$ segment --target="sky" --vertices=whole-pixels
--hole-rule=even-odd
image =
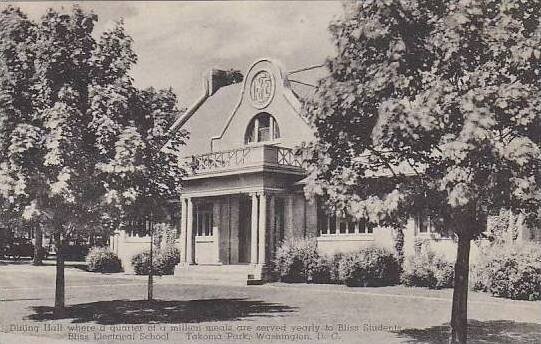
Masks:
[[[153,1],[149,2],[139,1],[84,1],[79,3],[83,9],[92,10],[98,15],[99,21],[96,27],[96,36],[114,25],[115,21],[123,18],[126,30],[134,39],[134,49],[140,58],[132,73],[137,87],[173,88],[182,105],[190,105],[201,93],[202,75],[211,68],[239,69],[243,72],[258,58],[269,57],[279,60],[290,70],[323,63],[325,59],[335,53],[328,30],[329,23],[342,13],[342,4],[336,1],[231,1],[193,2]],[[32,19],[38,19],[50,7],[69,10],[75,2],[16,2]]]

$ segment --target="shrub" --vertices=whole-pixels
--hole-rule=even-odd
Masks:
[[[426,287],[433,289],[449,288],[453,286],[454,272],[454,268],[453,264],[441,256],[429,250],[427,250],[408,259],[405,265],[404,270],[401,276],[401,281],[405,286]]]
[[[172,246],[168,246],[163,249],[159,251],[159,253],[156,258],[156,265],[155,269],[159,272],[160,275],[173,275],[175,266],[180,263],[180,252],[177,247]]]
[[[156,250],[153,253],[153,273],[156,275],[173,275],[175,266],[180,262],[180,252],[176,247],[168,246],[162,249]],[[131,262],[135,272],[138,275],[148,275],[150,270],[150,252],[147,250],[137,254],[132,257]]]
[[[496,245],[486,250],[483,255],[482,259],[473,270],[473,288],[477,290],[489,292],[496,296],[514,299],[525,300],[541,300],[541,248],[534,245],[520,245],[515,244],[508,246]]]
[[[320,256],[317,250],[317,243],[315,239],[311,238],[293,238],[285,240],[277,250],[274,262],[274,269],[279,275],[281,281],[291,283],[309,282],[313,280],[315,270],[318,269],[318,263]]]
[[[155,242],[157,247],[167,248],[168,247],[174,247],[175,242],[177,234],[176,228],[171,225],[167,223],[157,223],[154,227],[154,236]]]
[[[331,272],[332,258],[325,256],[318,256],[313,265],[312,272],[308,282],[317,283],[332,283]]]
[[[376,247],[370,247],[355,253],[345,254],[339,261],[339,277],[342,282],[349,286],[383,286],[396,284],[399,280],[400,270],[400,266],[394,254],[385,249]]]
[[[96,272],[109,273],[118,272],[122,271],[121,262],[117,255],[109,249],[105,247],[92,247],[86,257],[87,270],[92,272]]]
[[[338,284],[341,283],[339,276],[339,263],[343,256],[343,253],[337,253],[331,256],[324,255],[319,257],[316,261],[315,265],[313,269],[312,278],[312,282],[315,283]]]
[[[138,275],[148,275],[149,273],[149,265],[150,260],[149,258],[150,254],[148,250],[135,254],[131,259],[131,264],[134,269],[134,272]]]

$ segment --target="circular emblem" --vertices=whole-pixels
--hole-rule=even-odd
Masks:
[[[271,101],[273,97],[275,88],[274,80],[272,75],[268,71],[264,71],[257,72],[252,79],[250,87],[250,95],[252,102],[253,106],[259,109],[266,107]]]

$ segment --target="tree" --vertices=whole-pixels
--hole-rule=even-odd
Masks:
[[[64,309],[64,246],[69,241],[87,237],[90,233],[99,233],[105,236],[121,224],[123,216],[132,205],[146,203],[136,186],[153,185],[157,195],[165,197],[179,188],[183,170],[172,163],[177,156],[178,145],[174,145],[168,150],[159,154],[151,149],[155,145],[154,141],[164,140],[165,130],[162,126],[170,124],[178,114],[175,95],[170,91],[139,91],[133,87],[129,72],[137,57],[131,48],[132,40],[124,31],[121,23],[111,30],[104,33],[97,44],[92,35],[96,15],[75,7],[69,14],[49,10],[35,26],[34,35],[26,34],[32,41],[31,48],[35,55],[34,71],[23,78],[32,92],[29,101],[32,107],[29,117],[13,122],[9,112],[0,112],[2,123],[17,123],[14,127],[3,126],[7,143],[7,156],[0,161],[0,180],[5,181],[1,195],[29,221],[40,220],[54,238],[57,249],[55,312],[62,313]],[[184,133],[180,131],[172,141],[180,144]],[[15,67],[25,61],[15,59]],[[156,166],[150,167],[147,163],[151,160]],[[21,11],[9,9],[17,14]]]
[[[531,223],[539,221],[541,204],[541,50],[540,3],[535,1],[452,1],[391,0],[345,3],[343,17],[332,23],[330,28],[338,54],[326,62],[331,74],[319,82],[314,100],[307,104],[307,111],[317,130],[317,140],[312,146],[312,167],[308,192],[324,196],[331,204],[353,216],[368,217],[372,223],[394,224],[422,212],[434,219],[438,230],[451,230],[458,239],[452,311],[450,343],[467,343],[467,297],[470,242],[485,230],[487,216],[503,208],[524,214]]]
[[[34,61],[36,57],[33,48],[36,37],[36,25],[25,16],[20,10],[13,7],[8,7],[0,13],[0,114],[0,151],[9,153],[4,159],[11,159],[11,165],[18,165],[24,174],[24,161],[17,161],[16,152],[25,149],[25,142],[14,142],[12,134],[20,136],[25,134],[25,126],[30,126],[31,134],[35,125],[38,125],[40,121],[35,114],[32,101],[33,95],[33,78],[35,71]],[[35,222],[31,224],[35,231],[36,238],[33,265],[41,265],[42,230],[39,223]],[[23,209],[15,209],[9,205],[13,202],[5,201],[4,208],[11,213],[14,218],[21,218]],[[19,221],[16,227],[21,227],[24,223]],[[26,138],[31,142],[32,138],[29,134]],[[31,164],[25,167],[33,168]]]

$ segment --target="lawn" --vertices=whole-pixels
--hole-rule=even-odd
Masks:
[[[260,286],[199,285],[183,284],[181,278],[169,276],[156,279],[155,302],[146,302],[146,277],[120,274],[103,275],[84,272],[76,268],[68,268],[66,272],[67,290],[67,312],[60,320],[52,315],[54,288],[54,266],[36,267],[21,265],[0,265],[0,331],[8,334],[0,335],[0,343],[12,343],[23,344],[36,336],[55,342],[136,343],[168,342],[173,343],[241,343],[245,342],[276,343],[286,342],[355,343],[445,343],[451,303],[451,290],[431,291],[419,288],[394,287],[374,288],[351,288],[328,285],[289,285],[277,283]],[[470,297],[470,343],[541,343],[541,302],[511,301],[471,292]]]

